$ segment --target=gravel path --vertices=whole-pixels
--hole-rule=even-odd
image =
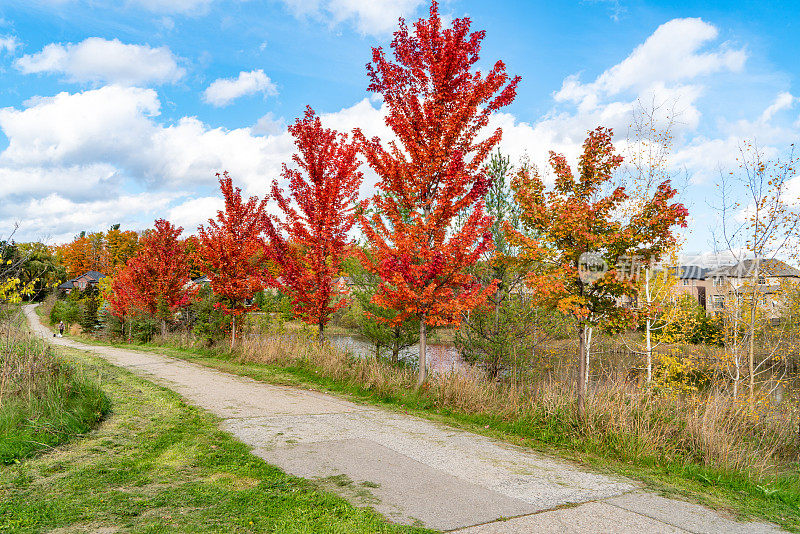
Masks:
[[[326,487],[361,505],[372,506],[391,521],[468,534],[544,532],[753,533],[781,532],[771,524],[740,523],[702,506],[665,498],[641,491],[633,481],[593,473],[535,452],[419,418],[349,402],[338,397],[300,389],[267,384],[153,353],[90,345],[52,336],[52,332],[41,324],[32,306],[24,307],[33,331],[53,343],[91,352],[177,392],[189,402],[221,417],[221,427],[252,448],[253,453],[291,474],[320,481]]]

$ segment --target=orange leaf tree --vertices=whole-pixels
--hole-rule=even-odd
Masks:
[[[275,180],[272,185],[272,195],[284,217],[267,217],[266,231],[270,241],[269,256],[280,276],[267,275],[269,283],[291,298],[295,312],[300,318],[310,324],[317,325],[321,340],[330,315],[346,304],[346,299],[341,298],[343,292],[337,283],[342,262],[350,241],[347,235],[355,223],[355,208],[362,177],[359,167],[357,147],[344,135],[323,127],[319,118],[309,106],[303,117],[288,127],[299,152],[292,157],[298,169],[283,168],[283,177],[288,183],[289,195],[285,197]]]
[[[624,297],[635,297],[637,268],[658,260],[665,250],[675,243],[674,225],[686,226],[687,211],[683,205],[671,202],[677,192],[668,180],[661,181],[650,196],[637,205],[635,210],[621,210],[628,197],[624,186],[607,191],[613,182],[614,173],[622,163],[622,157],[616,154],[609,129],[598,128],[589,132],[578,162],[578,175],[574,175],[564,156],[550,152],[550,163],[555,175],[555,187],[547,193],[540,175],[525,169],[516,176],[512,184],[522,212],[521,219],[534,237],[526,236],[507,225],[511,240],[522,248],[522,255],[541,266],[529,275],[528,283],[540,300],[551,303],[576,320],[578,331],[578,375],[579,409],[582,415],[587,382],[585,347],[588,328],[598,325],[615,329],[635,319],[633,310],[622,305]]]
[[[70,277],[76,277],[90,270],[98,271],[111,276],[119,268],[123,266],[136,252],[138,248],[138,234],[133,231],[122,231],[119,224],[115,224],[106,233],[96,232],[88,234],[82,232],[71,242],[56,247],[56,254]]]
[[[93,242],[87,237],[85,232],[81,232],[81,234],[77,236],[70,242],[56,247],[56,255],[59,261],[65,268],[69,277],[73,278],[81,275],[90,270],[100,270],[102,267],[94,250]]]
[[[494,289],[494,285],[483,287],[464,270],[492,247],[491,220],[485,213],[483,199],[491,183],[483,168],[486,159],[502,135],[499,129],[480,141],[478,137],[492,113],[512,102],[520,78],[510,78],[500,60],[485,74],[472,69],[478,59],[484,31],[471,32],[469,18],[455,19],[450,28],[443,28],[437,3],[433,1],[428,18],[417,21],[411,34],[402,19],[391,44],[394,59],[388,59],[381,48],[373,49],[372,62],[367,65],[371,91],[381,94],[388,109],[387,124],[398,138],[384,146],[378,138],[367,139],[357,131],[367,161],[379,176],[379,194],[373,198],[371,215],[361,216],[361,227],[370,244],[370,254],[363,257],[367,269],[383,279],[373,300],[382,307],[402,311],[395,320],[402,321],[412,315],[420,320],[419,386],[426,378],[426,327],[457,323],[463,310],[479,306]],[[467,214],[465,223],[455,230],[453,223],[458,214]]]
[[[138,249],[139,245],[138,241],[139,237],[135,231],[129,230],[126,231],[120,230],[120,224],[115,224],[106,232],[105,239],[104,269],[105,274],[112,274],[118,269],[124,267],[128,259],[134,256]]]
[[[159,218],[155,223],[155,229],[146,231],[141,240],[141,246],[137,254],[127,262],[126,266],[117,276],[125,290],[114,293],[120,301],[120,311],[126,308],[129,300],[145,313],[161,321],[162,335],[166,333],[166,324],[177,309],[189,303],[191,294],[187,285],[189,273],[189,261],[179,237],[183,229]]]
[[[243,201],[240,188],[234,188],[230,176],[226,172],[221,176],[217,174],[226,209],[217,212],[216,220],[209,219],[208,228],[198,227],[199,239],[198,254],[206,266],[212,289],[222,300],[217,306],[225,313],[233,316],[231,328],[231,348],[235,342],[235,317],[252,308],[247,302],[257,292],[263,289],[262,282],[265,269],[265,260],[263,234],[265,223],[265,210],[267,199],[259,201],[257,197],[250,197],[247,202]]]

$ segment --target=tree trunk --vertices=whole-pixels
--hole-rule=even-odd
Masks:
[[[647,384],[650,384],[652,380],[652,343],[651,339],[652,321],[650,314],[650,310],[652,302],[650,287],[650,278],[649,267],[645,271],[645,293],[648,307],[646,325],[646,349],[647,371]]]
[[[587,374],[585,354],[585,341],[584,334],[585,326],[579,323],[578,328],[579,337],[578,350],[578,377],[577,381],[578,399],[578,416],[581,421],[585,421],[586,374]]]
[[[233,351],[235,344],[236,322],[236,316],[232,314],[231,333],[231,341],[230,348],[231,352]]]
[[[423,384],[427,377],[427,338],[426,340],[427,332],[425,318],[423,315],[420,322],[420,331],[419,354],[419,373],[417,385],[418,390]]]
[[[647,366],[647,384],[650,384],[652,380],[652,354],[651,331],[651,321],[648,317],[646,328],[646,344]]]
[[[393,365],[397,365],[399,359],[400,345],[400,325],[394,327],[393,332],[393,343],[391,348],[392,350],[391,362]]]
[[[163,319],[161,321],[161,330],[162,338],[165,337],[166,337],[166,321],[167,320]]]
[[[755,326],[755,314],[758,296],[759,261],[757,256],[754,260],[755,268],[755,273],[753,273],[752,296],[750,313],[749,336],[748,362],[749,380],[749,400],[752,408],[755,402],[754,391],[754,348]]]
[[[739,347],[737,345],[738,342],[736,333],[734,332],[733,338],[733,342],[731,346],[733,349],[733,357],[735,369],[735,374],[733,378],[733,396],[736,400],[738,396],[738,388],[740,377]],[[738,326],[737,322],[734,322],[734,329]]]
[[[324,323],[320,322],[319,324],[318,322],[318,342],[321,346],[324,342]]]
[[[586,371],[584,379],[584,387],[585,389],[584,394],[588,389],[589,380],[590,360],[590,354],[593,329],[592,327],[587,327],[585,330],[586,334],[585,347],[585,365]]]

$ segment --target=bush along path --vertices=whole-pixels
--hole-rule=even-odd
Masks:
[[[604,531],[609,532],[714,532],[741,533],[780,532],[775,526],[764,523],[741,523],[705,507],[644,492],[632,481],[589,472],[534,452],[412,416],[352,403],[334,396],[289,387],[266,384],[153,353],[82,344],[68,339],[53,339],[31,307],[25,307],[32,329],[52,342],[96,353],[114,364],[134,371],[181,394],[189,403],[204,408],[220,418],[222,428],[253,449],[253,453],[289,473],[312,480],[343,495],[357,505],[369,505],[394,522],[469,533],[558,532]]]

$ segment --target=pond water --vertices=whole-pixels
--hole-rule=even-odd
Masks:
[[[427,344],[427,359],[429,372],[436,374],[442,374],[463,371],[467,365],[463,360],[454,346],[442,344]],[[372,357],[375,353],[375,345],[365,339],[344,335],[332,335],[328,338],[336,347],[346,350],[359,357]],[[416,366],[419,355],[419,345],[414,345],[401,351],[399,359],[408,364]]]

